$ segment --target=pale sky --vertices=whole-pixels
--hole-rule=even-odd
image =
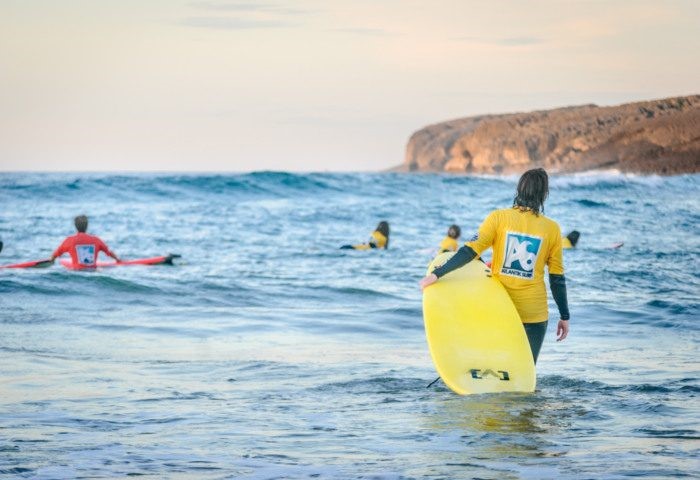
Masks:
[[[607,105],[700,92],[700,0],[512,0],[508,1],[314,0],[285,1],[151,0],[0,0],[0,171],[245,171],[260,170],[315,171],[376,171],[402,163],[409,135],[426,125],[469,115],[532,110],[587,103]]]

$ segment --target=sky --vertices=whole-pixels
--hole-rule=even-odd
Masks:
[[[378,171],[403,163],[406,143],[413,132],[429,124],[478,114],[526,111],[587,103],[611,104],[700,93],[700,0],[490,0],[361,0],[235,1],[201,0],[0,0],[0,171],[192,171],[243,172],[259,170],[310,171]]]

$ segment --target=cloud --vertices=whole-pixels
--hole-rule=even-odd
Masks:
[[[270,3],[261,3],[229,2],[205,1],[199,1],[188,4],[194,8],[210,11],[227,12],[265,13],[272,13],[282,15],[300,15],[316,13],[310,10],[280,6]]]
[[[340,28],[331,30],[329,31],[340,33],[344,33],[357,35],[372,36],[390,36],[395,35],[390,32],[386,30],[379,29],[365,28]]]
[[[230,17],[190,17],[181,21],[180,24],[189,27],[215,29],[230,30],[272,29],[292,27],[296,25],[294,23],[272,20],[259,20]]]
[[[274,3],[235,2],[208,0],[203,0],[190,3],[189,6],[200,11],[204,15],[193,15],[182,20],[179,24],[190,27],[226,30],[242,30],[288,28],[298,26],[298,22],[291,18],[314,13],[310,10],[280,6]]]
[[[476,44],[498,46],[505,47],[528,46],[546,43],[546,40],[542,38],[529,36],[517,36],[513,37],[490,38],[474,37],[456,37],[452,40]]]
[[[526,37],[510,37],[498,39],[494,40],[494,43],[499,45],[506,46],[510,46],[533,45],[538,44],[545,43],[544,39],[539,38],[535,37]]]

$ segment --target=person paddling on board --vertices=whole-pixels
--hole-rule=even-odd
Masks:
[[[111,257],[119,263],[120,258],[110,250],[104,242],[98,237],[86,233],[88,225],[88,219],[85,215],[81,215],[74,218],[74,223],[78,233],[77,234],[66,238],[54,252],[51,257],[52,262],[58,257],[65,253],[69,253],[72,259],[73,265],[78,265],[82,267],[95,267],[97,258],[100,251]]]
[[[544,202],[548,195],[548,176],[543,168],[526,171],[519,180],[512,208],[493,211],[486,217],[473,240],[468,242],[449,260],[420,281],[421,288],[425,289],[450,272],[465,265],[489,248],[493,246],[492,275],[502,283],[513,302],[524,325],[534,360],[536,362],[545,336],[548,319],[548,308],[544,277],[544,266],[548,267],[551,292],[558,307],[560,319],[557,326],[557,341],[565,340],[569,332],[569,314],[563,262],[562,239],[558,223],[544,216]]]
[[[389,243],[389,224],[385,221],[381,221],[371,235],[369,242],[367,243],[356,245],[344,245],[339,248],[343,249],[367,250],[372,249],[388,249]]]
[[[458,240],[461,234],[461,228],[457,225],[453,224],[448,228],[447,235],[441,242],[439,248],[439,253],[443,253],[451,251],[457,251],[459,247]]]

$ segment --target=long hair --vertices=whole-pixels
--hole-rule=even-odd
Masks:
[[[388,249],[389,245],[389,225],[387,221],[381,221],[378,225],[375,230],[379,232],[386,237],[386,242],[385,249]]]
[[[569,233],[566,237],[570,242],[572,246],[572,247],[576,247],[578,241],[580,237],[580,232],[576,230],[574,230]]]
[[[544,203],[548,195],[548,176],[546,172],[543,168],[537,168],[526,171],[521,177],[518,183],[516,195],[513,202],[513,207],[517,207],[521,210],[531,210],[536,216],[544,212]]]

